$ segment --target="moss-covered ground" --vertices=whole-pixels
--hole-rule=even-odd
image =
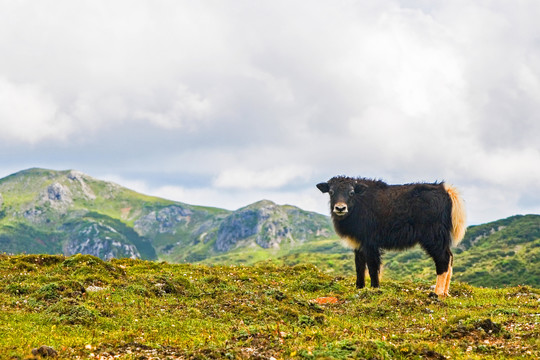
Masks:
[[[457,282],[452,284],[449,298],[439,299],[432,292],[430,282],[399,282],[383,279],[381,288],[355,290],[354,277],[329,275],[311,265],[279,266],[269,262],[247,267],[173,264],[124,259],[105,262],[92,256],[78,255],[70,257],[48,255],[0,256],[0,359],[31,359],[47,354],[62,359],[352,359],[462,359],[540,358],[540,290],[530,287],[516,287],[501,289],[480,288]]]

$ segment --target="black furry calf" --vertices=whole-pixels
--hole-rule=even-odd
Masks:
[[[354,248],[357,279],[356,284],[357,288],[363,288],[365,284],[365,270],[367,265],[372,287],[378,287],[381,261],[381,249],[403,249],[411,247],[418,243],[433,258],[436,267],[437,279],[435,291],[438,296],[447,296],[452,272],[453,255],[450,249],[451,245],[459,243],[463,238],[466,229],[465,222],[465,211],[463,202],[455,187],[442,183],[421,183],[401,185],[389,185],[381,181],[340,176],[316,185],[319,190],[330,195],[330,210],[336,232]]]

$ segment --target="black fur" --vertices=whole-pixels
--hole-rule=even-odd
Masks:
[[[401,185],[388,185],[381,181],[340,176],[316,185],[322,192],[330,194],[330,204],[333,222],[336,232],[342,237],[348,238],[355,247],[355,261],[357,277],[356,285],[358,289],[365,286],[365,270],[367,266],[370,275],[372,287],[378,287],[381,261],[381,251],[388,249],[407,249],[418,243],[434,259],[437,275],[442,274],[447,271],[452,260],[451,243],[451,221],[452,202],[442,183],[421,183]]]

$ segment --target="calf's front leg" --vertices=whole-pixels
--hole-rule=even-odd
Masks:
[[[365,278],[366,260],[365,255],[362,250],[358,249],[355,249],[354,252],[355,256],[356,278],[356,289],[360,289],[365,287]]]

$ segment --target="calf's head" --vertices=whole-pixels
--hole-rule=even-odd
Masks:
[[[316,185],[319,190],[324,193],[329,193],[330,197],[330,209],[333,215],[342,218],[346,217],[352,210],[354,208],[356,196],[363,193],[366,190],[367,186],[352,179],[346,178],[334,178],[326,182],[320,183]]]

